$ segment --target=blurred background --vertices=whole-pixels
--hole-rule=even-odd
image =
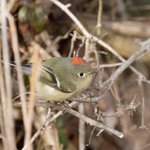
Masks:
[[[13,62],[19,61],[21,63],[30,63],[34,61],[34,56],[38,52],[38,57],[42,60],[52,57],[68,56],[73,45],[73,51],[78,51],[80,57],[84,56],[94,69],[99,65],[108,64],[114,64],[120,62],[117,58],[106,49],[95,42],[90,42],[87,52],[85,39],[78,27],[64,12],[49,0],[8,0],[10,1],[1,0],[0,39],[0,59],[4,61]],[[150,87],[149,83],[142,82],[139,76],[129,69],[128,69],[120,75],[111,88],[103,97],[99,99],[97,103],[83,103],[84,111],[85,115],[120,131],[124,134],[124,138],[121,139],[105,131],[101,131],[86,124],[84,129],[85,147],[86,150],[150,150],[150,135],[149,131],[150,123],[150,115],[149,111],[150,103]],[[124,58],[127,59],[141,48],[141,42],[147,40],[150,36],[150,0],[78,0],[60,0],[62,3],[67,5],[71,11],[91,34],[106,42],[109,45],[119,54]],[[6,150],[10,149],[9,144],[15,149],[21,150],[24,145],[24,139],[27,133],[24,127],[26,121],[25,114],[26,110],[16,104],[21,102],[19,95],[20,82],[15,71],[10,68],[7,73],[5,63],[0,62],[0,98],[0,150]],[[35,140],[31,149],[36,150],[81,150],[79,135],[81,129],[79,129],[79,119],[66,113],[64,113],[53,122],[45,132],[42,132]],[[34,113],[33,118],[31,136],[43,125],[46,118],[47,108],[35,107],[33,109]],[[149,80],[150,76],[150,53],[148,53],[133,63],[133,66]],[[111,68],[105,68],[100,71],[97,77],[87,92],[92,91],[93,96],[100,94],[99,90],[95,91],[94,85],[98,82],[100,84],[107,79],[116,70],[116,66]],[[28,92],[31,86],[29,80],[23,76],[25,89]],[[9,79],[11,86],[8,86],[7,79]],[[9,12],[4,12],[6,6]],[[24,97],[28,101],[28,95]],[[5,21],[4,15],[7,16]],[[52,113],[55,114],[56,110]],[[143,104],[145,104],[143,109]]]

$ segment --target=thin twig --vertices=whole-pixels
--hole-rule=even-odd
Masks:
[[[68,57],[72,57],[71,56],[74,50],[74,46],[76,39],[77,36],[75,31],[74,31],[72,36],[71,43],[70,51]]]
[[[101,68],[108,68],[117,67],[123,65],[123,63],[116,63],[112,64],[102,64],[98,67]]]
[[[92,137],[96,128],[97,127],[93,127],[93,128],[90,134],[88,142],[86,145],[87,146],[89,146],[91,143]]]

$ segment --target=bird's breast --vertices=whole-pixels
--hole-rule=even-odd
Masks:
[[[43,100],[56,101],[60,101],[68,99],[74,95],[74,93],[65,93],[54,88],[49,86],[49,85],[44,84],[40,82],[38,82],[36,88],[36,90],[38,97],[42,98]]]

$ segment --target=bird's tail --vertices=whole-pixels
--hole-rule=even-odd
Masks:
[[[21,69],[23,73],[27,75],[31,75],[31,70],[32,64],[23,64],[22,66],[21,64]],[[12,68],[10,69],[16,70],[16,66],[15,62],[6,62],[2,60],[0,60],[1,63],[5,64],[9,64]]]

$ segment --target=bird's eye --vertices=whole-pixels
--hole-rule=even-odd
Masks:
[[[79,73],[78,74],[79,77],[84,77],[85,75],[85,73],[81,72]]]

